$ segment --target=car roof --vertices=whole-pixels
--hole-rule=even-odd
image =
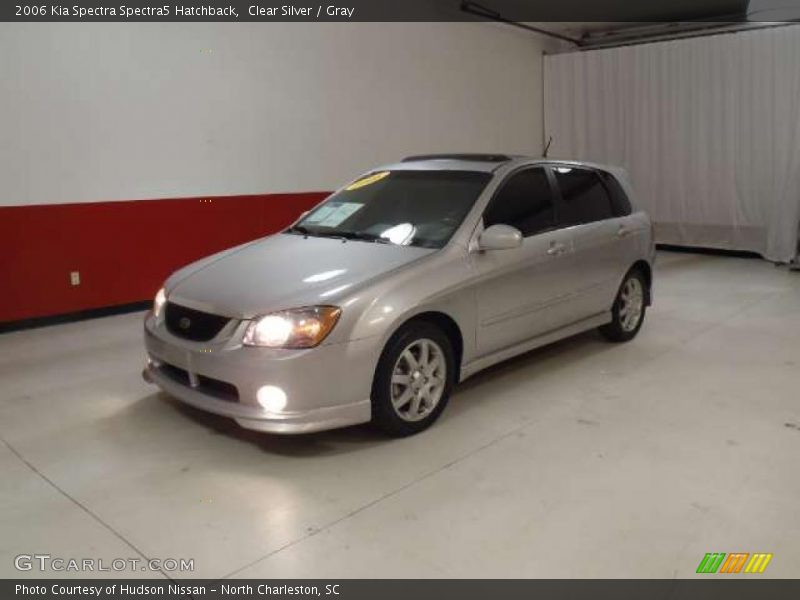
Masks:
[[[562,164],[594,168],[615,173],[619,168],[585,161],[569,160],[551,157],[539,158],[521,155],[501,154],[459,154],[445,154],[412,156],[404,159],[400,162],[382,166],[371,171],[424,170],[444,170],[469,171],[493,173],[502,168],[539,164]]]

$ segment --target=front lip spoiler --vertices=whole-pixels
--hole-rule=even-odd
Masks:
[[[301,434],[333,429],[369,422],[371,418],[371,403],[370,399],[344,405],[311,409],[307,411],[276,414],[269,413],[258,407],[220,400],[174,381],[157,371],[151,364],[143,369],[142,376],[145,381],[156,385],[174,398],[183,403],[204,411],[232,418],[243,428],[263,432],[283,434]]]

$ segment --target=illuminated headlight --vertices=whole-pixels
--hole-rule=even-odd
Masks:
[[[159,317],[166,302],[166,296],[165,292],[162,287],[157,293],[154,300],[153,307],[153,313],[156,318]]]
[[[247,327],[243,341],[244,345],[277,348],[311,348],[321,343],[334,327],[341,313],[341,308],[330,306],[316,306],[287,310],[266,315],[252,321]]]

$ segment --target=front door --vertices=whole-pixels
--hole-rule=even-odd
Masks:
[[[506,224],[518,228],[523,235],[523,244],[515,249],[472,252],[470,256],[472,267],[477,271],[476,296],[478,316],[476,341],[479,356],[484,356],[563,326],[563,311],[559,309],[559,302],[568,294],[572,283],[564,274],[563,263],[569,259],[572,249],[569,239],[556,226],[556,219],[553,188],[544,167],[526,167],[509,175],[489,204],[483,216],[483,228],[498,224]]]

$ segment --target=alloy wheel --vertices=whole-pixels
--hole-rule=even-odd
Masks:
[[[638,325],[643,311],[644,303],[644,291],[640,280],[636,277],[630,277],[625,283],[620,294],[619,303],[619,316],[621,328],[626,332],[630,332],[636,329]]]
[[[409,344],[400,354],[393,368],[391,380],[391,401],[396,414],[402,419],[409,422],[419,421],[431,414],[438,404],[444,392],[447,378],[447,365],[443,351],[437,343],[429,339],[418,339]]]

